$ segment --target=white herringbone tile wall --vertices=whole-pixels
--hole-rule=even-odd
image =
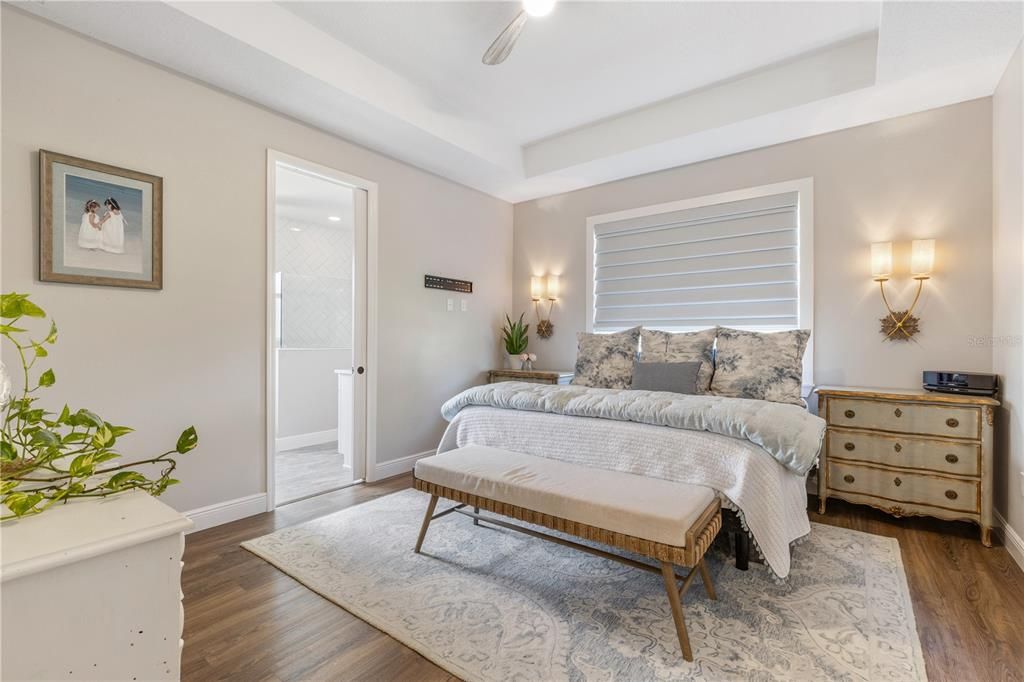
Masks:
[[[353,231],[349,225],[322,226],[281,218],[277,221],[276,266],[281,275],[281,348],[339,348],[350,349],[352,345],[352,316]]]

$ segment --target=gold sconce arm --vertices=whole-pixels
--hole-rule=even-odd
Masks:
[[[890,304],[884,290],[885,279],[879,279],[881,296],[888,312],[888,316],[881,319],[881,333],[885,334],[886,339],[901,340],[907,340],[920,331],[920,319],[911,315],[920,298],[923,287],[924,277],[917,277],[918,287],[911,306],[906,311],[894,311]]]
[[[548,299],[549,306],[547,316],[542,317],[541,312],[541,303],[540,299],[534,299],[536,315],[538,320],[536,330],[538,337],[543,338],[548,338],[552,336],[553,332],[553,325],[550,320],[552,310],[555,299]]]
[[[531,276],[531,296],[534,303],[537,317],[537,324],[536,331],[539,338],[549,338],[553,333],[553,325],[550,320],[553,306],[559,295],[560,289],[559,275],[550,274],[546,276]],[[548,300],[549,306],[546,318],[541,316],[541,301],[544,297]]]

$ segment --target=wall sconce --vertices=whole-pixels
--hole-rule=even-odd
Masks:
[[[560,293],[560,284],[558,275],[547,275],[546,277],[538,276],[531,277],[531,296],[534,303],[538,321],[536,328],[537,335],[541,338],[549,338],[553,333],[553,325],[550,320],[552,308]],[[549,306],[546,318],[541,316],[541,301],[544,297],[548,300]]]
[[[920,320],[912,314],[921,294],[924,280],[930,278],[934,264],[935,240],[913,240],[911,248],[911,274],[918,283],[917,291],[910,307],[903,311],[894,311],[888,301],[883,284],[891,277],[893,269],[892,242],[876,243],[871,244],[871,267],[873,279],[879,283],[881,295],[888,312],[886,317],[881,318],[881,333],[885,335],[885,340],[908,340],[920,331]]]

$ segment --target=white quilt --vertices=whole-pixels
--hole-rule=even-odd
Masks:
[[[751,442],[708,432],[691,431],[631,422],[477,406],[463,408],[451,421],[437,450],[443,452],[471,444],[484,445],[596,467],[710,487],[722,495],[727,505],[738,510],[768,566],[780,577],[785,578],[790,572],[790,544],[811,532],[806,507],[805,477],[790,472],[761,448]]]

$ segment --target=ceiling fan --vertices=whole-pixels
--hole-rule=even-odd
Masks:
[[[503,62],[509,56],[529,18],[533,17],[538,18],[548,15],[553,9],[557,0],[522,0],[523,7],[503,31],[498,36],[483,55],[482,62],[487,65],[497,65]]]

